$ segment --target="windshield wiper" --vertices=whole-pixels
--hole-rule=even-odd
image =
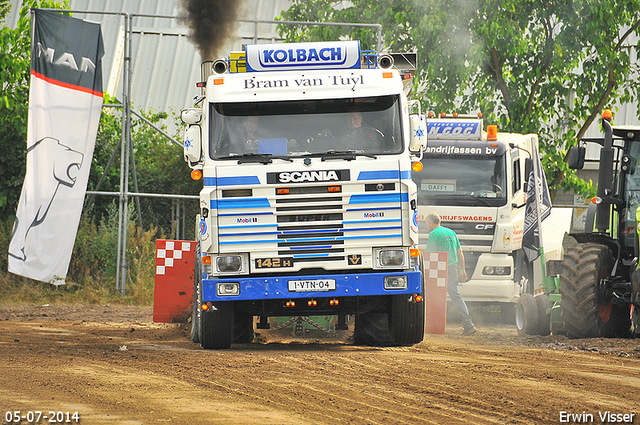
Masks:
[[[348,161],[355,160],[357,156],[363,156],[374,159],[378,159],[376,155],[364,153],[363,151],[349,150],[330,150],[323,154],[322,153],[321,161],[325,161],[327,159],[344,159]]]
[[[279,155],[267,154],[245,153],[246,154],[235,155],[231,155],[223,157],[215,158],[221,160],[237,160],[238,164],[247,163],[251,163],[255,162],[265,164],[269,164],[273,162],[273,159],[279,159],[284,160],[289,162],[293,162],[293,160],[287,156]]]

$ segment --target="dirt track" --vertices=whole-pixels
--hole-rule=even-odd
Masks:
[[[562,337],[518,337],[511,325],[483,324],[476,335],[468,338],[459,337],[460,325],[448,325],[446,335],[428,335],[420,345],[400,348],[376,348],[355,346],[347,341],[315,340],[293,340],[263,332],[252,344],[234,345],[230,350],[204,351],[188,340],[184,325],[151,323],[151,308],[123,307],[0,307],[0,402],[3,425],[7,411],[21,410],[21,416],[30,411],[78,413],[82,424],[490,424],[603,423],[598,415],[609,411],[640,425],[640,340],[568,340]],[[585,421],[570,420],[570,414],[593,415]]]

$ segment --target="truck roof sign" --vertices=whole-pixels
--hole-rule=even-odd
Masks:
[[[251,72],[281,70],[330,69],[347,69],[360,68],[360,45],[359,41],[323,42],[279,44],[246,45],[246,61],[247,71]]]
[[[482,119],[427,119],[427,135],[428,139],[463,139],[480,140],[482,135],[483,123]]]

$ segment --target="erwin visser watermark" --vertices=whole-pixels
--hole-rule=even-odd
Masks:
[[[559,423],[586,424],[614,424],[633,423],[637,415],[636,413],[621,413],[606,411],[599,411],[595,413],[582,412],[578,413],[564,411],[560,411],[559,416]]]

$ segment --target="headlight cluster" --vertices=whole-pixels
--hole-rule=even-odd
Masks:
[[[237,272],[241,270],[242,266],[242,260],[241,256],[237,255],[230,255],[228,256],[220,256],[216,258],[216,263],[217,271],[226,273],[233,272]]]
[[[235,296],[240,294],[240,284],[237,282],[218,282],[217,284],[216,291],[218,296]]]
[[[386,267],[395,267],[402,266],[404,263],[405,254],[403,250],[392,249],[394,250],[381,250],[379,253],[379,261],[381,266]]]
[[[386,290],[401,289],[407,289],[408,285],[407,277],[402,275],[398,276],[386,276],[384,279],[384,287]]]
[[[490,266],[485,266],[482,271],[483,276],[484,275],[497,275],[501,276],[510,275],[511,273],[511,267],[497,266],[498,267]]]

